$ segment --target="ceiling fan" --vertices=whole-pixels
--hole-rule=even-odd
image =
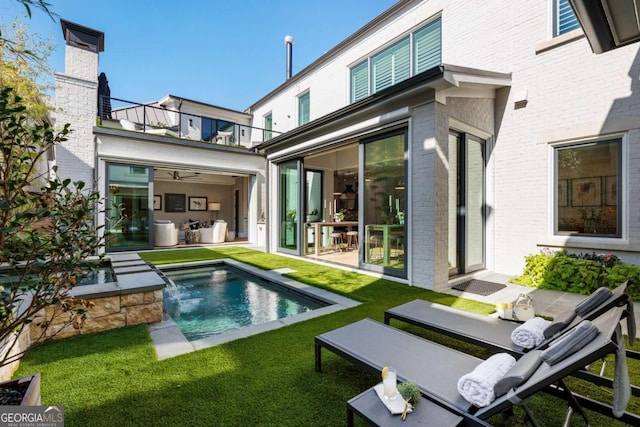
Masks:
[[[180,175],[180,172],[178,171],[174,171],[172,172],[166,172],[169,173],[171,175],[174,180],[178,180],[181,181],[185,179],[194,178],[199,176],[201,174],[197,173],[197,172],[190,175]]]

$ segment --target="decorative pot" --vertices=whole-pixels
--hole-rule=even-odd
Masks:
[[[25,406],[41,406],[41,382],[40,373],[31,375],[0,383],[0,389],[13,389],[20,390],[23,394],[22,400],[18,405]]]

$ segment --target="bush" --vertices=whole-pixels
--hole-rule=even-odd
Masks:
[[[612,254],[598,254],[592,253],[582,254],[568,254],[564,251],[553,253],[541,253],[527,256],[523,275],[513,278],[511,282],[526,286],[558,290],[588,295],[599,287],[604,286],[610,288],[615,288],[626,280],[630,281],[629,291],[633,299],[640,299],[640,291],[638,287],[640,282],[640,267],[633,265],[622,263],[618,257]]]

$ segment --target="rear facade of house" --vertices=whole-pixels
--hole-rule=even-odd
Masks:
[[[451,276],[487,269],[506,274],[520,274],[526,256],[546,248],[588,252],[614,252],[626,261],[638,264],[639,235],[638,116],[638,46],[632,45],[599,55],[593,53],[567,0],[551,0],[515,5],[504,1],[465,2],[461,1],[401,1],[249,108],[254,125],[274,129],[273,138],[257,146],[267,159],[269,250],[308,256],[316,238],[329,245],[332,228],[323,226],[321,236],[308,224],[310,212],[321,211],[320,220],[333,221],[336,212],[343,211],[358,223],[360,236],[358,267],[406,279],[414,285],[438,289],[446,288]]]
[[[631,45],[598,55],[593,53],[566,0],[514,3],[505,1],[402,0],[249,107],[245,112],[231,112],[170,96],[163,101],[174,112],[188,106],[195,120],[182,115],[177,130],[202,127],[202,117],[216,115],[221,120],[238,124],[232,134],[219,127],[208,132],[241,143],[242,147],[210,145],[180,137],[131,132],[95,125],[95,113],[84,118],[84,129],[58,153],[59,174],[73,175],[70,171],[82,171],[84,180],[96,177],[105,195],[118,190],[120,184],[109,180],[119,172],[133,176],[129,191],[144,193],[148,222],[156,217],[182,223],[199,214],[206,221],[225,215],[249,242],[264,246],[267,251],[339,262],[397,278],[417,286],[444,290],[452,277],[484,270],[516,275],[522,271],[525,256],[546,248],[588,252],[614,252],[627,262],[639,264],[640,234],[640,170],[637,165],[640,121],[638,46]],[[166,194],[178,194],[220,204],[222,211],[167,212]],[[94,90],[91,75],[73,80],[69,72],[57,75],[57,81],[74,94]],[[78,104],[59,90],[63,111],[57,121],[80,123],[72,107]],[[347,245],[347,231],[357,231],[357,245]],[[200,182],[197,176],[216,175],[214,182]],[[162,196],[160,208],[154,212],[153,196]],[[146,245],[153,248],[153,230],[148,230]],[[193,183],[178,178],[195,175]],[[95,102],[83,109],[95,111]]]

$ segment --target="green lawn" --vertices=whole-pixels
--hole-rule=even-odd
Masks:
[[[238,247],[226,247],[217,249],[196,249],[140,253],[143,258],[156,264],[224,258],[231,258],[266,269],[287,267],[297,271],[286,276],[362,301],[360,306],[258,335],[162,361],[157,360],[145,325],[50,342],[35,349],[25,357],[16,376],[37,372],[42,373],[42,399],[44,405],[64,405],[66,426],[248,426],[338,426],[346,424],[346,400],[380,381],[377,377],[366,373],[351,363],[323,350],[323,373],[314,372],[314,336],[366,317],[382,321],[385,309],[418,298],[426,299],[485,314],[494,310],[492,306],[368,276]],[[532,399],[531,406],[544,426],[562,425],[565,403],[547,395]],[[405,327],[409,331],[483,357],[488,356],[485,352],[465,343],[455,342],[413,327]],[[499,426],[522,426],[522,411],[517,408],[513,416],[495,416],[489,421]],[[593,414],[592,425],[622,426],[619,422]],[[633,383],[640,383],[640,367],[633,360],[629,363]],[[610,403],[611,397],[608,390],[592,387],[591,393]],[[632,412],[640,413],[639,399],[632,398]],[[574,385],[581,391],[586,387],[575,380]],[[366,425],[358,418],[355,425]],[[582,425],[575,416],[574,425]]]

